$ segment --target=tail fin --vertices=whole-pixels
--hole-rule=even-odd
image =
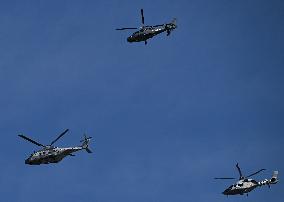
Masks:
[[[171,32],[172,31],[177,28],[176,19],[175,17],[171,22],[165,25],[166,30],[167,32],[167,36],[169,36]]]
[[[174,17],[171,23],[174,24],[177,28],[177,19],[175,18]]]
[[[272,178],[268,181],[270,181],[270,184],[276,184],[278,181],[278,171],[274,171],[273,174]]]
[[[89,146],[90,139],[93,137],[86,137],[85,133],[84,135],[84,139],[79,142],[83,142],[81,147],[87,151],[88,153],[92,153],[92,151],[88,148]]]

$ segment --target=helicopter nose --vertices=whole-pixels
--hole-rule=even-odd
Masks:
[[[132,36],[129,36],[127,39],[128,42],[133,42],[133,40]]]
[[[28,159],[26,159],[25,162],[25,164],[30,164],[30,160]]]
[[[222,194],[227,195],[227,189],[223,191]]]

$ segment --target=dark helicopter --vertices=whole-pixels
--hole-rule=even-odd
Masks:
[[[169,36],[171,32],[172,31],[177,28],[176,21],[175,17],[172,21],[173,22],[158,25],[150,26],[145,26],[144,23],[144,18],[143,9],[141,9],[142,25],[140,28],[129,28],[131,27],[125,28],[119,28],[115,30],[119,30],[135,29],[139,29],[139,30],[135,32],[130,36],[127,39],[128,42],[139,42],[144,41],[146,46],[147,43],[147,40],[163,32],[167,32],[167,36]]]

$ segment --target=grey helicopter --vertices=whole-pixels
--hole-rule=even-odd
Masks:
[[[20,137],[38,146],[42,147],[42,149],[35,151],[25,160],[25,164],[34,165],[46,164],[53,163],[57,163],[67,156],[76,156],[72,153],[82,150],[88,151],[86,152],[91,153],[93,152],[89,149],[89,144],[91,137],[86,137],[88,136],[84,135],[84,139],[79,142],[82,142],[81,146],[69,147],[62,148],[58,147],[54,147],[53,144],[69,131],[69,129],[67,129],[62,133],[54,140],[48,145],[44,145],[37,142],[23,135],[17,135]]]
[[[274,171],[273,174],[273,176],[269,179],[265,179],[261,181],[257,181],[253,179],[249,178],[250,177],[255,175],[267,169],[261,169],[247,176],[243,176],[243,175],[239,166],[237,162],[236,167],[239,173],[239,180],[234,184],[230,186],[222,192],[225,195],[241,195],[246,194],[248,197],[248,193],[255,189],[255,188],[260,187],[264,185],[267,185],[270,189],[270,185],[278,183],[278,171]],[[237,179],[235,178],[226,177],[224,178],[213,178],[216,179]]]
[[[169,36],[171,32],[172,31],[177,28],[176,22],[176,18],[175,18],[169,23],[162,24],[158,25],[150,26],[145,26],[144,23],[144,13],[142,8],[141,10],[142,26],[139,28],[128,27],[126,28],[118,28],[115,30],[134,30],[139,29],[139,30],[135,32],[130,36],[127,39],[128,42],[139,42],[144,41],[145,45],[147,44],[147,40],[163,32],[167,32],[167,36]]]

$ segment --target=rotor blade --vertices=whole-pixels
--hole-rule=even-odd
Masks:
[[[157,27],[164,26],[166,24],[161,24],[159,25],[155,25],[151,27]]]
[[[236,179],[234,178],[230,178],[224,177],[226,178],[213,178],[216,179]]]
[[[243,176],[241,170],[237,162],[236,166],[238,170],[240,176],[240,180]]]
[[[86,150],[88,153],[92,153],[92,152],[87,146]]]
[[[260,170],[245,177],[247,178],[257,174],[262,171],[267,170],[265,169],[260,169]]]
[[[58,136],[55,140],[51,142],[50,147],[52,145],[66,133],[70,130],[68,129],[65,130],[65,131]]]
[[[144,27],[144,13],[142,8],[141,11],[142,24]]]
[[[32,143],[38,145],[36,146],[40,146],[44,147],[45,146],[41,144],[23,135],[17,135],[20,137]]]
[[[79,141],[82,142],[83,142],[89,139],[92,139],[92,137],[86,137],[86,135],[84,135],[84,139]]]
[[[130,29],[128,30],[137,29],[139,28],[118,28],[115,30],[127,30]]]

